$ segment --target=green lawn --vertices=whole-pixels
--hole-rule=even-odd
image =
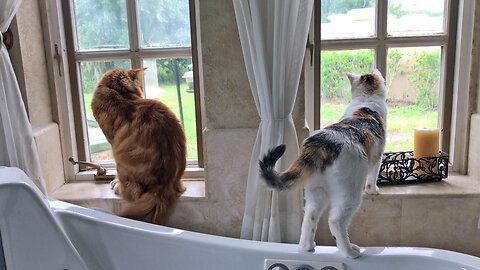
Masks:
[[[192,158],[197,158],[197,147],[195,114],[194,93],[188,93],[184,90],[187,89],[187,84],[180,84],[184,123],[184,128],[187,139],[187,157]],[[158,99],[174,111],[178,118],[180,119],[179,107],[177,95],[176,85],[163,85],[159,87],[166,91],[160,91]],[[91,105],[92,93],[87,93],[89,94],[84,94],[85,108],[86,114],[92,114]]]
[[[423,107],[415,105],[401,107],[389,107],[389,112],[387,126],[387,140],[386,151],[413,150],[413,131],[415,127],[423,126],[428,127],[437,127],[437,111],[427,109]],[[192,158],[197,157],[196,136],[195,108],[194,103],[194,94],[186,92],[187,84],[181,84],[181,93],[184,121],[184,128],[187,139],[187,157]],[[346,106],[345,104],[333,104],[327,103],[322,105],[321,110],[321,121],[324,126],[337,122],[344,113]],[[166,91],[160,91],[158,99],[172,109],[180,119],[176,88],[176,85],[164,85],[159,87]],[[91,105],[92,94],[84,94],[86,114],[91,114]]]
[[[413,133],[415,127],[437,127],[437,111],[427,109],[421,106],[413,105],[401,107],[388,107],[387,134],[387,143],[385,151],[390,151],[413,150]],[[327,103],[322,105],[321,110],[321,118],[322,126],[325,126],[337,122],[345,111],[346,105],[342,104],[331,104]]]

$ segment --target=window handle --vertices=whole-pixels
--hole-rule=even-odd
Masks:
[[[72,157],[70,157],[69,160],[73,165],[81,164],[84,165],[97,169],[97,175],[105,175],[107,172],[107,170],[100,165],[96,163],[89,162],[83,161],[74,161],[76,160]]]
[[[313,57],[314,49],[314,45],[311,41],[307,40],[307,44],[306,46],[308,50],[309,48],[310,54],[310,66],[313,66]]]
[[[58,66],[59,76],[62,77],[62,68],[61,70],[62,64],[62,57],[60,53],[59,52],[58,45],[56,44],[54,45],[55,53],[54,58],[57,62]]]

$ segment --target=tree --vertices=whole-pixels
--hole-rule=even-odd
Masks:
[[[176,82],[175,66],[175,59],[169,58],[167,59],[158,59],[156,60],[158,79],[158,84],[171,84]],[[190,59],[182,58],[178,58],[177,60],[179,77],[181,78],[184,73],[188,71],[188,65],[191,64]]]
[[[124,0],[74,0],[78,45],[80,50],[99,49],[128,48],[129,43],[128,34],[126,7]]]
[[[328,16],[332,14],[340,14],[345,13],[351,9],[362,8],[370,8],[375,6],[374,0],[321,0],[321,23],[325,23],[329,22]]]
[[[78,49],[83,50],[122,49],[129,49],[128,25],[126,7],[126,0],[75,0],[74,4]],[[190,47],[189,0],[139,0],[138,5],[138,15],[140,23],[140,34],[143,47]],[[86,93],[92,92],[101,75],[109,69],[118,68],[131,68],[130,62],[126,59],[121,61],[81,62],[82,82]],[[172,60],[164,59],[157,59],[159,78],[164,78],[166,82],[175,82],[175,72]],[[179,59],[179,69],[180,77],[187,69],[186,59]]]
[[[327,23],[331,21],[327,17],[333,14],[340,14],[347,13],[349,10],[363,8],[374,8],[375,4],[374,0],[321,0],[321,23]],[[405,15],[411,14],[411,12],[405,11],[402,8],[402,3],[396,3],[393,1],[389,1],[388,12],[390,14],[394,14],[399,18]]]
[[[191,43],[190,36],[189,2],[184,0],[144,0],[139,3],[139,15],[142,39],[143,45],[147,47],[189,47]]]

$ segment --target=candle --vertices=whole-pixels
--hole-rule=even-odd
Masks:
[[[414,129],[414,149],[413,154],[414,158],[435,157],[439,157],[439,129],[437,128],[418,127]],[[420,170],[415,170],[414,172],[420,175],[428,174],[428,173]],[[438,168],[433,168],[432,173],[438,173]],[[426,167],[427,161],[422,161],[423,166]]]

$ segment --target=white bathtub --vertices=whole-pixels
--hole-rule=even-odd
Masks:
[[[422,269],[450,270],[455,269],[480,269],[480,259],[473,256],[437,249],[398,247],[374,247],[362,248],[362,257],[355,260],[343,258],[335,247],[317,247],[314,253],[299,253],[296,245],[260,242],[228,238],[196,233],[129,220],[105,213],[42,197],[27,177],[20,170],[12,168],[0,168],[0,229],[7,268],[24,270],[33,269],[104,269],[108,270],[125,269],[210,270],[214,269],[241,270],[267,269],[271,265],[277,262],[289,265],[283,260],[293,260],[292,265],[308,264],[318,270],[363,269],[367,270]]]

